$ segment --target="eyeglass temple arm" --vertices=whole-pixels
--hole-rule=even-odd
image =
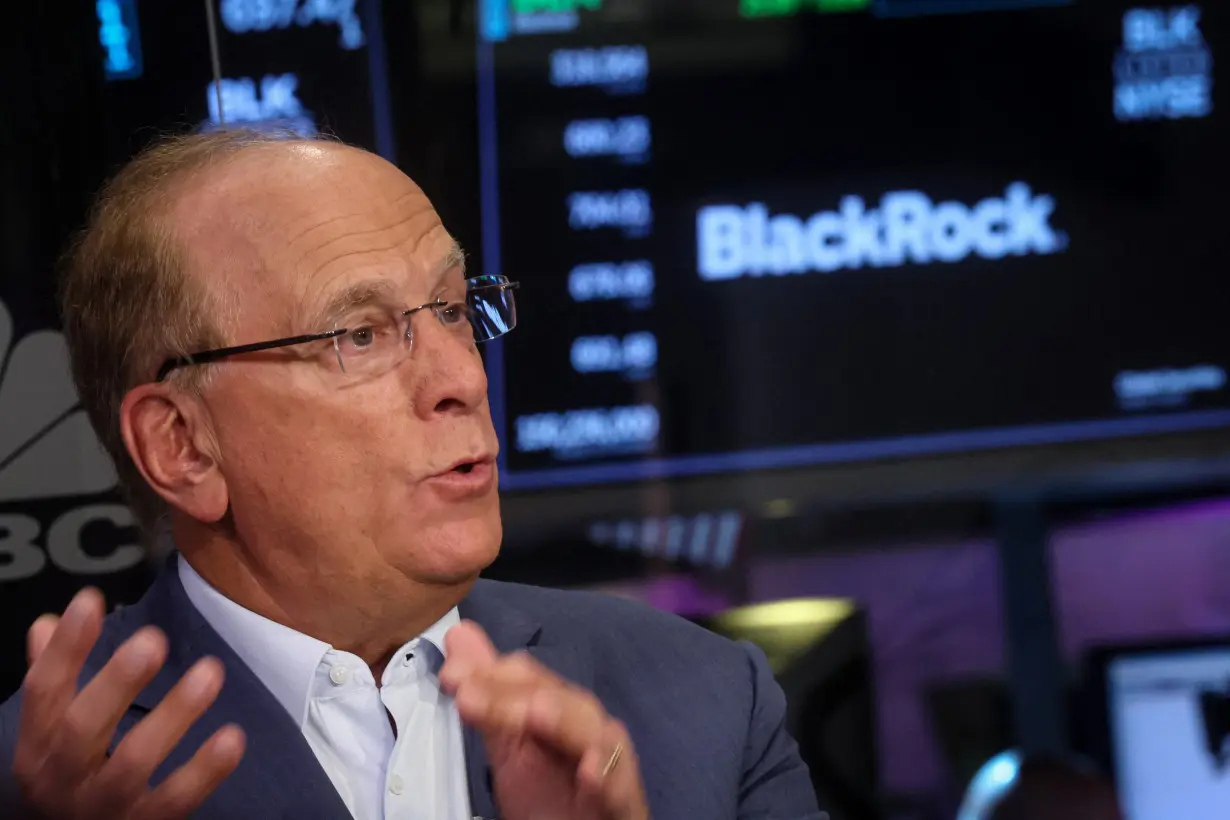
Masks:
[[[157,381],[162,382],[170,372],[181,367],[206,364],[222,360],[237,355],[274,349],[333,338],[346,333],[345,328],[321,333],[297,336],[266,342],[254,343],[205,351],[186,356],[168,359],[159,370]]]

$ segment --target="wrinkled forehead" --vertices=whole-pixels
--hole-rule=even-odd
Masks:
[[[207,276],[209,288],[224,288],[238,320],[248,326],[263,326],[268,332],[315,333],[337,305],[359,291],[383,292],[388,300],[407,303],[429,301],[441,289],[464,289],[462,255],[425,194],[413,181],[379,157],[338,146],[275,147],[240,158],[181,202],[177,222],[184,227],[194,275]]]

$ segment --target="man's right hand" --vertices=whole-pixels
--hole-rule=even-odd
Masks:
[[[143,628],[130,637],[80,692],[76,684],[84,663],[101,633],[104,607],[102,596],[90,588],[77,594],[61,619],[47,614],[34,623],[28,634],[29,670],[23,683],[23,701],[12,769],[27,809],[37,816],[58,820],[102,818],[121,820],[161,820],[183,817],[196,810],[239,764],[245,745],[244,732],[234,725],[221,728],[196,753],[192,759],[151,790],[149,782],[156,769],[213,702],[221,689],[224,671],[220,662],[209,657],[196,663],[149,714],[128,732],[110,756],[107,751],[120,721],[135,697],[151,682],[167,658],[167,638],[154,627]]]

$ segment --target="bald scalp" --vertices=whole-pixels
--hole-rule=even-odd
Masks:
[[[269,241],[268,228],[294,221],[321,224],[332,220],[312,218],[342,190],[362,185],[373,199],[385,199],[390,178],[401,182],[396,198],[421,197],[429,209],[423,190],[398,169],[379,156],[342,144],[326,142],[288,142],[258,144],[225,158],[184,179],[176,188],[168,213],[169,224],[184,246],[201,240],[213,250],[218,250],[219,231],[250,241]],[[296,242],[298,235],[277,237],[278,243]],[[378,179],[383,185],[371,184]]]
[[[396,230],[398,224],[426,220],[442,231],[433,207],[423,190],[393,165],[377,155],[342,144],[304,141],[255,146],[211,167],[182,186],[166,216],[184,255],[184,275],[199,279],[219,303],[231,308],[217,316],[217,324],[233,344],[263,341],[268,334],[293,335],[320,330],[316,327],[294,326],[294,316],[306,313],[315,294],[333,277],[320,275],[321,269],[346,257],[356,238],[362,245],[380,231]],[[397,247],[396,240],[383,241],[389,251]],[[263,327],[273,314],[277,325]],[[246,305],[255,316],[241,315]],[[257,334],[252,339],[242,335],[250,330]],[[418,241],[407,241],[412,252]]]
[[[59,305],[76,386],[84,408],[105,449],[116,464],[121,486],[148,539],[152,539],[167,508],[147,486],[126,450],[120,427],[120,406],[131,387],[153,380],[163,359],[224,345],[234,306],[231,288],[218,288],[213,277],[196,276],[213,249],[229,262],[242,258],[242,248],[200,244],[209,227],[219,227],[221,213],[206,206],[218,194],[261,196],[255,183],[289,185],[320,171],[320,165],[303,160],[364,156],[366,162],[383,160],[328,140],[301,140],[240,129],[171,137],[150,146],[131,160],[98,193],[86,224],[69,245],[60,269]],[[207,369],[193,368],[173,375],[185,389],[198,389]],[[251,221],[247,228],[260,231],[260,209],[232,211],[232,221]],[[229,233],[233,239],[251,232],[246,230]]]

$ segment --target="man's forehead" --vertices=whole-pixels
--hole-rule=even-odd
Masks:
[[[317,293],[305,294],[305,304],[291,320],[295,323],[295,332],[311,333],[334,324],[352,308],[365,305],[378,305],[394,309],[413,306],[406,300],[444,298],[449,300],[460,299],[464,290],[465,257],[461,247],[453,241],[447,251],[428,267],[422,288],[408,290],[404,281],[399,277],[385,275],[384,271],[357,271],[356,275],[343,277]]]
[[[383,277],[406,284],[416,280],[429,287],[439,274],[460,267],[464,257],[421,190],[401,172],[378,157],[340,146],[263,146],[203,179],[180,200],[175,219],[199,271],[234,293],[240,303],[278,301],[277,313],[302,313],[360,278]],[[268,311],[273,305],[256,305],[257,310]]]
[[[297,222],[324,224],[342,216],[373,216],[383,211],[408,209],[429,210],[431,206],[422,190],[401,171],[378,156],[345,146],[289,143],[261,145],[223,161],[188,180],[177,197],[176,222],[191,232],[194,226],[216,229],[220,222],[232,228],[285,226],[289,230]]]

